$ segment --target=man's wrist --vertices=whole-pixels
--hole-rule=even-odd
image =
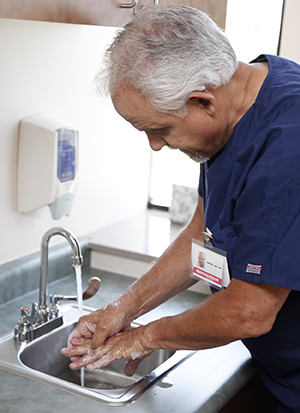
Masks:
[[[142,339],[142,343],[145,348],[150,349],[159,349],[164,348],[168,349],[168,333],[169,329],[168,327],[171,321],[172,317],[165,317],[158,320],[152,322],[144,326]]]

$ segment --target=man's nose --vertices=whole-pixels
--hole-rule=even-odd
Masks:
[[[157,151],[158,151],[167,144],[165,141],[158,136],[155,136],[149,133],[147,133],[147,137],[148,137],[149,144],[152,150]]]

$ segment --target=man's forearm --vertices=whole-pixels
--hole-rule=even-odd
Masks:
[[[194,284],[196,282],[189,275],[192,238],[203,239],[203,209],[201,204],[199,204],[191,223],[186,227],[158,260],[150,270],[128,288],[126,292],[122,297],[124,304],[131,308],[131,319],[134,319],[149,311],[176,294]]]
[[[208,298],[204,303],[194,307],[176,316],[166,317],[148,324],[143,330],[142,341],[145,348],[165,348],[170,350],[185,349],[194,350],[205,349],[220,346],[236,340],[259,336],[270,331],[276,318],[278,312],[286,300],[290,290],[259,283],[250,283],[233,279],[226,290],[221,291]]]

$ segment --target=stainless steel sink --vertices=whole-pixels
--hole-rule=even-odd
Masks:
[[[134,401],[148,389],[157,384],[163,387],[173,385],[168,379],[162,380],[166,375],[194,353],[190,351],[180,351],[156,350],[147,358],[140,363],[138,370],[132,377],[125,376],[124,370],[125,360],[118,360],[101,369],[93,371],[84,370],[84,386],[81,385],[80,371],[72,371],[68,366],[70,361],[60,353],[61,348],[66,346],[67,338],[78,320],[79,314],[77,306],[63,306],[64,322],[62,326],[28,344],[16,342],[11,334],[0,339],[0,368],[35,380],[40,381],[71,392],[108,404],[121,406]],[[85,313],[93,310],[85,307]],[[133,327],[140,325],[136,323]]]

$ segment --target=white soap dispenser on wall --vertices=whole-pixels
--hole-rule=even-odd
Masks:
[[[49,205],[53,219],[59,219],[64,215],[70,215],[71,209],[77,186],[78,180],[78,138],[79,134],[78,130],[66,122],[51,116],[44,114],[37,114],[22,119],[20,123],[18,163],[18,213],[31,211],[46,205]]]

